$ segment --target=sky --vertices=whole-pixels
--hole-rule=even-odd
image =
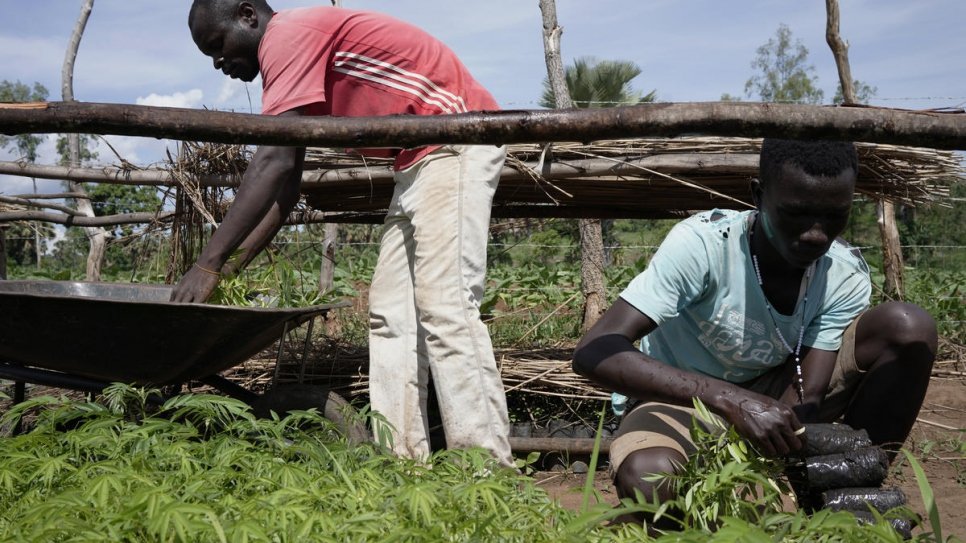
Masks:
[[[658,102],[698,102],[719,100],[723,93],[744,97],[744,83],[755,73],[751,65],[758,47],[774,37],[781,23],[809,50],[809,61],[829,103],[839,82],[833,58],[825,40],[825,3],[819,0],[601,0],[595,1],[557,0],[558,22],[563,29],[560,47],[565,64],[584,56],[635,62],[643,72],[632,85],[645,93],[655,89]],[[260,79],[248,84],[225,77],[192,44],[186,21],[190,0],[96,0],[78,52],[74,74],[74,96],[80,101],[260,112]],[[848,44],[853,77],[878,89],[871,104],[908,110],[966,106],[966,40],[961,31],[966,12],[965,0],[840,0],[841,34]],[[450,46],[504,109],[537,109],[546,72],[538,0],[343,0],[343,7],[384,12],[421,27]],[[67,43],[80,11],[82,0],[0,0],[0,80],[42,83],[50,92],[50,100],[61,100],[61,70]],[[108,135],[107,140],[123,159],[143,167],[161,162],[169,141]],[[0,176],[0,195],[32,192],[30,179]],[[326,0],[272,0],[274,10],[331,3]],[[52,136],[40,148],[39,164],[57,162]],[[108,145],[98,142],[99,164],[120,163]],[[41,192],[60,191],[59,182],[37,181]],[[0,149],[0,160],[16,160],[15,151]]]

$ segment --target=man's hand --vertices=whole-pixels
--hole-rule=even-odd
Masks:
[[[720,414],[733,425],[740,434],[755,443],[763,454],[770,457],[780,457],[801,449],[803,443],[800,437],[803,426],[792,409],[783,403],[763,395],[740,389],[728,395],[720,410]]]
[[[179,282],[172,293],[170,301],[180,303],[203,303],[211,296],[220,279],[220,275],[216,272],[200,268],[198,265],[193,265],[186,273]]]

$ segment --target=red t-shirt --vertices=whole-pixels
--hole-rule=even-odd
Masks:
[[[475,81],[465,66],[447,46],[418,28],[383,14],[331,7],[315,7],[282,11],[275,14],[269,23],[259,47],[258,56],[263,84],[262,113],[272,115],[301,107],[309,115],[356,116],[378,116],[398,114],[433,115],[498,109],[498,105],[488,91]],[[395,168],[399,170],[406,168],[437,147],[422,147],[402,150],[396,155]],[[393,156],[397,151],[386,149],[358,150],[370,156]]]

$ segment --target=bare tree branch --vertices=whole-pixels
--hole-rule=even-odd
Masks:
[[[74,28],[66,50],[62,70],[62,94],[65,104],[74,102],[73,87],[73,73],[74,63],[85,28],[93,7],[94,0],[83,0],[80,14]],[[100,272],[106,249],[107,233],[103,228],[90,227],[84,229],[90,243],[90,247],[87,261],[86,279],[90,281],[96,281],[100,279]],[[72,132],[68,134],[69,166],[76,167],[80,165],[80,141],[78,133]],[[88,217],[94,217],[95,213],[89,199],[83,198],[75,200],[78,212]],[[71,192],[86,193],[81,183],[71,182],[68,187]]]
[[[0,212],[0,222],[19,221],[29,220],[59,224],[67,226],[92,227],[115,226],[125,224],[140,224],[164,221],[174,216],[174,212],[152,213],[144,212],[91,217],[82,215],[55,214],[38,211],[12,211],[8,212]]]
[[[43,193],[41,194],[26,194],[14,195],[14,197],[24,199],[49,199],[84,198],[88,199],[90,198],[87,194],[75,193]]]
[[[571,160],[551,163],[547,168],[541,168],[538,162],[524,162],[517,167],[505,166],[501,175],[501,180],[523,180],[532,178],[534,172],[538,172],[548,180],[607,175],[640,175],[642,167],[663,173],[690,173],[743,172],[754,176],[757,172],[758,156],[745,153],[728,155],[681,153],[667,153],[638,158],[624,159],[618,162],[599,159]],[[73,168],[18,162],[0,161],[0,174],[51,179],[70,180],[119,185],[176,186],[177,182],[169,170],[130,170],[112,167],[94,168]],[[364,180],[381,181],[392,180],[393,174],[390,166],[371,166],[367,168],[345,168],[303,172],[302,187],[309,188],[334,183]],[[202,175],[195,178],[201,187],[237,187],[240,179],[229,175]],[[79,196],[75,193],[48,196],[59,198]],[[21,198],[39,198],[49,195],[20,195]]]
[[[57,204],[41,203],[18,197],[9,197],[0,195],[0,202],[16,205],[56,210],[71,215],[82,215],[84,214],[75,209]]]
[[[826,40],[832,52],[836,63],[843,95],[844,105],[853,105],[858,103],[855,92],[848,56],[848,44],[841,39],[839,31],[840,25],[840,14],[838,0],[826,0],[827,14]]]
[[[68,226],[89,227],[117,226],[125,224],[169,223],[177,213],[170,211],[154,213],[146,212],[140,212],[90,217],[79,215],[69,215],[61,213],[52,213],[26,210],[28,211],[16,211],[0,212],[0,230],[6,226],[2,223],[16,221],[38,221]],[[340,215],[335,215],[311,210],[292,212],[284,224],[293,225],[329,222],[334,217],[342,220]]]
[[[50,102],[39,108],[8,108],[0,103],[0,134],[77,132],[233,143],[327,147],[407,147],[443,143],[482,144],[541,143],[551,141],[590,141],[651,136],[670,137],[691,134],[752,137],[777,137],[799,139],[832,139],[959,150],[966,150],[966,114],[962,112],[916,111],[874,107],[840,107],[792,104],[725,102],[645,104],[613,108],[479,112],[454,115],[366,117],[312,117],[285,118],[250,114],[135,105]]]

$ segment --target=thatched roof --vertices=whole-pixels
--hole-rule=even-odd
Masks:
[[[539,144],[512,145],[493,206],[494,217],[553,217],[664,218],[687,215],[695,211],[719,207],[739,208],[750,207],[749,181],[757,175],[760,138],[684,137],[602,141],[589,144],[555,143],[546,154]],[[302,186],[308,203],[314,210],[339,214],[335,222],[380,222],[393,191],[389,160],[365,158],[330,149],[310,148],[306,155],[305,171],[318,173]],[[939,202],[948,195],[950,185],[965,177],[960,156],[950,151],[859,143],[860,171],[857,193],[912,205]]]

